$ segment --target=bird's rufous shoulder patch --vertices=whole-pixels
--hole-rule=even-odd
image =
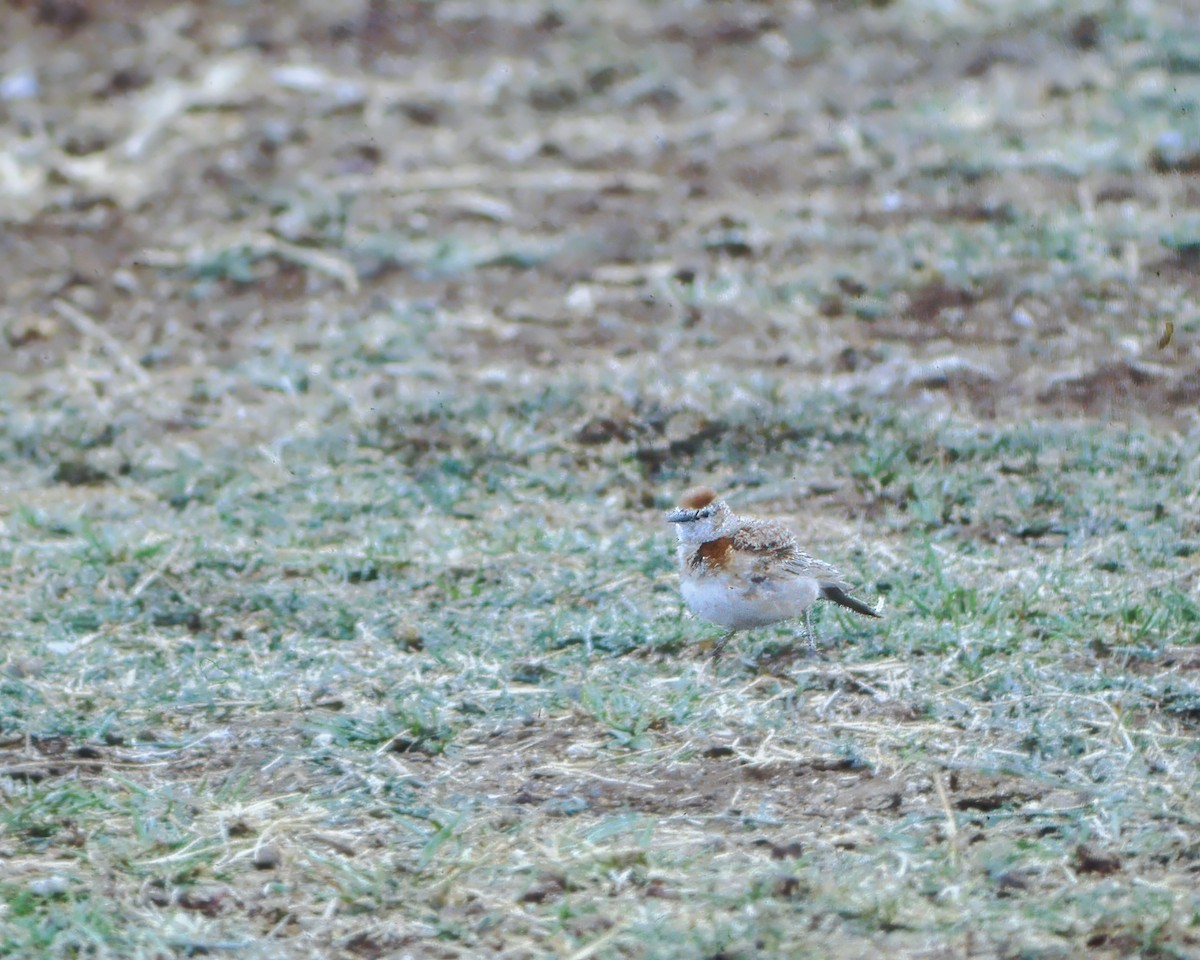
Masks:
[[[702,543],[695,551],[691,559],[691,566],[695,569],[721,569],[725,567],[732,561],[734,552],[733,541],[731,537],[723,537]]]
[[[713,489],[706,487],[695,487],[684,493],[680,500],[680,507],[692,510],[701,509],[712,503],[716,498],[716,493]]]

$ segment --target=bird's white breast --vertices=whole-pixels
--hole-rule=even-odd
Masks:
[[[819,597],[819,586],[816,580],[800,577],[781,580],[771,579],[759,582],[709,575],[705,576],[685,576],[681,583],[681,593],[688,608],[699,617],[732,630],[752,629],[800,616]]]

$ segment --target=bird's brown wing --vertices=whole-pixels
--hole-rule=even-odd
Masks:
[[[730,538],[734,560],[739,570],[747,575],[771,579],[783,579],[791,577],[802,577],[841,582],[840,575],[836,568],[807,554],[798,548],[794,535],[782,523],[770,520],[748,520],[732,534]]]

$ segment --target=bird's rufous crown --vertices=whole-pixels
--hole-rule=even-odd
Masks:
[[[698,487],[691,489],[684,493],[680,500],[680,506],[687,509],[694,510],[702,509],[710,504],[718,497],[713,489],[706,487]]]

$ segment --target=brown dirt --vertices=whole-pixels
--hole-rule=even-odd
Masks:
[[[941,180],[930,174],[946,156],[904,120],[908,109],[980,79],[1038,102],[1040,122],[1053,125],[1087,97],[1098,49],[1123,64],[1122,51],[1070,21],[967,36],[958,44],[934,48],[855,8],[821,8],[819,29],[800,12],[761,3],[736,11],[707,6],[685,13],[664,7],[561,13],[539,7],[299,2],[266,16],[237,6],[54,0],[0,9],[0,29],[39,66],[40,98],[7,104],[14,156],[35,158],[26,188],[0,198],[10,285],[0,315],[9,346],[0,363],[9,372],[49,370],[98,348],[86,318],[114,339],[158,391],[172,393],[200,367],[236,364],[267,334],[301,348],[314,337],[312,317],[352,324],[378,302],[428,300],[442,310],[431,343],[451,367],[549,368],[670,352],[675,364],[723,362],[728,369],[887,387],[903,397],[943,393],[988,418],[1036,408],[1052,415],[1149,418],[1188,424],[1199,394],[1200,352],[1190,327],[1159,348],[1165,305],[1190,303],[1200,284],[1187,253],[1133,244],[1129,282],[1066,280],[1046,287],[1045,264],[1000,253],[990,273],[976,282],[950,281],[915,252],[910,270],[897,274],[892,249],[908,231],[1032,225],[1087,198],[1098,219],[1196,205],[1188,178],[1147,154],[1146,170],[1073,179],[1035,166],[973,179],[949,164]],[[704,281],[732,270],[752,270],[767,290],[799,276],[826,289],[755,315],[741,303],[679,306],[662,294],[661,278]],[[244,241],[260,249],[245,278],[217,280],[197,297],[196,264]],[[410,259],[449,238],[481,264],[440,276]],[[883,98],[896,108],[872,114],[870,146],[846,122]],[[373,258],[363,249],[386,236],[397,237],[395,253]],[[889,190],[913,198],[891,209],[878,202]],[[763,59],[785,39],[791,56]],[[56,305],[63,300],[85,316],[83,324]],[[772,93],[780,85],[792,91],[786,107]],[[844,78],[851,61],[862,71],[854,84]],[[345,206],[345,230],[328,219]],[[720,107],[722,83],[738,94]],[[818,225],[832,240],[808,239]]]

